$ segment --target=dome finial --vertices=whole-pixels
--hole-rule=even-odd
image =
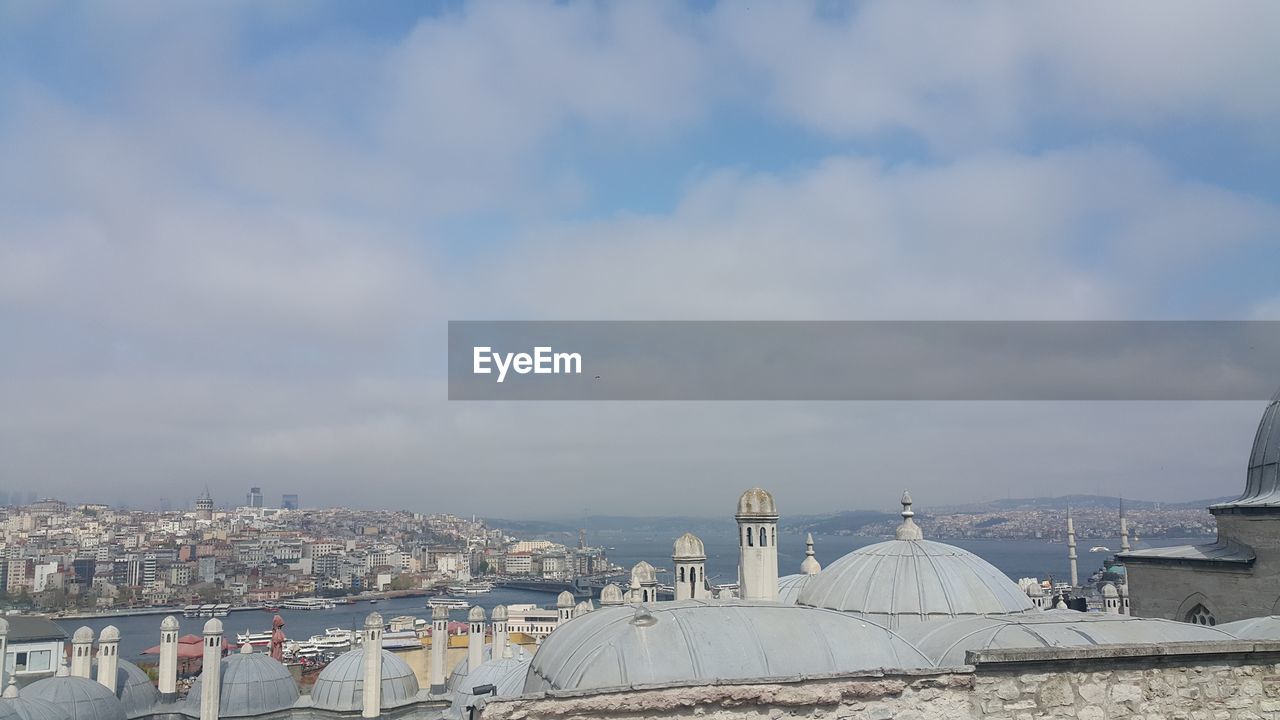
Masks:
[[[822,570],[820,563],[816,560],[814,548],[814,543],[811,532],[806,535],[806,556],[801,565],[801,572],[806,575],[815,575]]]
[[[7,699],[19,698],[19,693],[16,682],[16,677],[11,676],[8,684],[3,693],[3,697]]]
[[[903,506],[902,515],[903,521],[896,531],[896,538],[899,540],[919,540],[923,539],[922,531],[915,523],[913,519],[914,515],[912,508],[913,501],[908,491],[904,491],[900,502]]]

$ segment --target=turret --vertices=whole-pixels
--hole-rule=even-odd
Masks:
[[[91,668],[94,634],[92,629],[86,626],[82,626],[74,632],[72,639],[72,654],[70,670],[70,675],[83,678],[91,678]]]
[[[109,625],[100,632],[99,639],[97,681],[113,693],[117,692],[118,651],[120,636],[119,630],[113,625]]]
[[[382,637],[384,628],[382,617],[379,613],[373,612],[368,615],[364,624],[362,639],[363,652],[362,657],[362,677],[363,681],[362,700],[362,718],[379,717],[381,704],[382,666]]]
[[[593,611],[594,607],[591,600],[587,599],[580,602],[576,605],[573,611],[573,617],[575,618],[580,617]]]
[[[220,619],[212,618],[205,623],[203,630],[203,652],[201,678],[200,720],[219,720],[219,711],[221,680],[220,676],[223,639],[223,627]]]
[[[657,588],[656,569],[646,561],[640,561],[634,565],[631,571],[631,602],[644,603],[657,601]]]
[[[177,672],[179,621],[173,616],[168,616],[161,622],[161,636],[158,675],[158,688],[163,700],[170,703],[177,698]]]
[[[507,626],[508,612],[504,605],[498,605],[493,608],[492,613],[493,637],[492,645],[493,653],[500,653],[508,640],[508,630]]]
[[[603,607],[620,605],[624,604],[623,593],[620,587],[613,583],[608,583],[602,589],[600,595],[600,605]]]
[[[806,535],[806,547],[805,558],[801,564],[801,573],[807,575],[815,575],[822,570],[820,563],[816,560],[814,548],[814,543],[811,532]]]
[[[735,516],[738,526],[738,537],[740,549],[739,571],[740,597],[747,600],[776,601],[778,596],[778,571],[776,537],[778,515],[774,499],[770,493],[760,488],[754,488],[745,492],[740,498]]]
[[[471,608],[468,615],[469,628],[468,643],[468,667],[469,671],[476,669],[483,663],[483,650],[485,635],[485,610],[478,605]]]
[[[675,568],[675,600],[682,600],[702,598],[708,595],[705,580],[705,563],[706,557],[704,544],[696,535],[686,532],[675,541],[672,555]]]
[[[444,605],[434,605],[432,609],[432,630],[431,653],[432,660],[430,693],[436,696],[445,692],[445,672],[446,652],[449,640],[448,633],[449,611]]]
[[[574,606],[574,596],[567,590],[562,592],[558,595],[556,604],[559,623],[564,623],[571,619]]]

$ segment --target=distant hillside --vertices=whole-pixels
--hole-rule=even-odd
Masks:
[[[1120,497],[1090,495],[1067,495],[1056,497],[1018,498],[996,500],[986,503],[953,507],[945,509],[950,511],[999,510],[1021,509],[1064,510],[1069,506],[1075,508],[1094,508],[1099,509],[1118,508],[1121,501]],[[1236,495],[1231,496],[1177,503],[1151,501],[1126,498],[1122,502],[1126,508],[1136,510],[1153,510],[1157,508],[1168,510],[1179,509],[1201,509],[1209,505],[1234,499]]]
[[[842,511],[830,516],[797,516],[788,520],[786,529],[819,534],[856,534],[866,526],[900,518],[900,514],[866,510]]]

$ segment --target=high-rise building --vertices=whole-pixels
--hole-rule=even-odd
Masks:
[[[288,510],[297,510],[299,507],[299,500],[297,494],[282,494],[281,508]]]
[[[249,492],[247,495],[247,506],[251,508],[260,508],[264,506],[264,497],[260,487],[251,487]]]

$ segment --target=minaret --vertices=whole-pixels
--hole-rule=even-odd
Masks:
[[[449,612],[447,608],[442,605],[435,605],[432,609],[432,636],[431,649],[432,657],[430,694],[439,696],[445,692],[445,672],[446,652],[449,640],[448,633]]]
[[[382,673],[382,646],[383,624],[382,617],[377,611],[368,615],[364,624],[362,643],[362,677],[363,681],[362,698],[362,718],[379,717]]]
[[[9,624],[4,618],[0,617],[0,684],[6,680],[7,652],[7,637],[9,630]]]
[[[806,537],[806,556],[801,565],[801,573],[807,575],[815,575],[822,570],[820,563],[816,560],[812,535],[809,532]]]
[[[161,624],[161,636],[158,675],[158,688],[164,701],[171,702],[176,699],[177,691],[177,663],[179,623],[173,615],[166,617]]]
[[[221,668],[223,637],[223,625],[219,619],[211,618],[205,624],[203,630],[204,643],[201,676],[200,720],[218,720],[221,683]]]
[[[706,558],[704,543],[694,534],[686,532],[675,541],[672,558],[675,568],[675,600],[701,599],[707,596],[705,577],[705,562]]]
[[[562,624],[573,618],[574,598],[570,592],[566,590],[561,592],[557,598],[558,623]]]
[[[770,493],[760,488],[752,488],[741,496],[735,516],[738,526],[740,553],[739,568],[740,598],[748,600],[776,601],[778,596],[778,573],[776,535],[778,515],[774,499]]]
[[[99,633],[98,664],[97,681],[115,694],[117,690],[118,654],[120,635],[119,630],[113,625],[108,625]]]
[[[1070,584],[1074,588],[1079,586],[1077,566],[1077,562],[1076,539],[1073,520],[1070,508],[1068,505],[1067,512],[1068,556],[1070,567]]]
[[[485,610],[477,604],[470,609],[468,617],[469,624],[468,647],[468,672],[473,671],[483,663],[483,651],[485,635]]]
[[[70,675],[85,678],[91,678],[92,647],[94,636],[93,630],[86,626],[82,626],[74,632],[72,639],[72,653]]]
[[[492,613],[493,637],[491,658],[493,653],[500,653],[508,640],[507,621],[508,615],[507,608],[503,605],[498,605],[493,608]]]
[[[1124,512],[1123,499],[1120,499],[1120,513],[1121,553],[1127,553],[1131,549],[1126,517]]]

